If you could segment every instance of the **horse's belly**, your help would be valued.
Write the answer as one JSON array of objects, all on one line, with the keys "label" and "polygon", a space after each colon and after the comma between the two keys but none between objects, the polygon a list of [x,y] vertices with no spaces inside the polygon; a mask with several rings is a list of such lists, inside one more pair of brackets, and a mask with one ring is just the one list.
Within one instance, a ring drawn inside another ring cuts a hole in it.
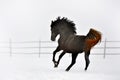
[{"label": "horse's belly", "polygon": [[83,52],[83,48],[81,48],[77,46],[68,46],[64,48],[66,52],[73,53],[82,53]]},{"label": "horse's belly", "polygon": [[82,50],[78,50],[80,51],[74,50],[66,50],[67,53],[82,53],[84,51]]}]

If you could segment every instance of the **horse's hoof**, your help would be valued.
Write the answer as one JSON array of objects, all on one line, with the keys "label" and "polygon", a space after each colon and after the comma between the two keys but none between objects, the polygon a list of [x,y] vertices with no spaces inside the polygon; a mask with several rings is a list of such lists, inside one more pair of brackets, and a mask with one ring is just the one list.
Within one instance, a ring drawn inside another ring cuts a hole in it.
[{"label": "horse's hoof", "polygon": [[68,69],[64,70],[68,72],[70,70]]},{"label": "horse's hoof", "polygon": [[57,68],[59,66],[55,65],[54,68]]},{"label": "horse's hoof", "polygon": [[56,61],[54,64],[54,68],[57,68],[58,67],[58,63]]},{"label": "horse's hoof", "polygon": [[83,69],[86,71],[87,71],[87,68]]}]

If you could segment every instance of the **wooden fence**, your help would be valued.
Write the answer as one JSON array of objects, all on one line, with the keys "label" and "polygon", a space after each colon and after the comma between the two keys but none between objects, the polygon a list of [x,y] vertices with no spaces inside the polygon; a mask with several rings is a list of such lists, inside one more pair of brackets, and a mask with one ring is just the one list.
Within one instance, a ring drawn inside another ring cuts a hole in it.
[{"label": "wooden fence", "polygon": [[[57,46],[57,42],[47,41],[40,41],[42,40],[34,41],[24,41],[16,42],[11,39],[10,40],[5,42],[6,41],[1,41],[0,44],[0,54],[9,54],[11,56],[15,54],[35,54],[39,56],[40,58],[40,55],[45,54],[50,54],[54,51]],[[104,59],[107,55],[120,55],[120,41],[113,41],[103,40],[105,41],[101,41],[101,43],[99,43],[92,49],[91,54],[94,55],[103,55]]]}]

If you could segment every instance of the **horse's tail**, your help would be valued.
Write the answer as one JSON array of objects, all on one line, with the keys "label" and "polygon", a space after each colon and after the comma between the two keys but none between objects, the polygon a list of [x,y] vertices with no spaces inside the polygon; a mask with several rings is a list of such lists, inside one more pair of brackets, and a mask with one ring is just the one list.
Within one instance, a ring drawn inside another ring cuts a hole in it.
[{"label": "horse's tail", "polygon": [[86,39],[85,43],[86,43],[85,49],[89,50],[99,42],[101,41],[102,35],[101,37],[101,32],[100,32],[96,30],[91,28],[87,35],[86,34]]}]

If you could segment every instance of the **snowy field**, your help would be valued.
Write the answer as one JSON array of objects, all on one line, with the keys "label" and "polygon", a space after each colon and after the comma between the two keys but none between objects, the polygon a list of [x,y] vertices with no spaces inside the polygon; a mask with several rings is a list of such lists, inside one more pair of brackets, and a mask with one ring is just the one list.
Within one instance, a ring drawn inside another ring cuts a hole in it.
[{"label": "snowy field", "polygon": [[58,68],[54,68],[53,66],[52,59],[52,54],[41,54],[39,59],[38,55],[20,55],[16,54],[18,55],[12,55],[11,57],[8,55],[0,55],[0,80],[120,80],[120,68],[120,56],[118,55],[114,56],[116,55],[106,56],[105,60],[103,57],[104,56],[96,55],[90,55],[90,59],[91,63],[87,71],[84,71],[85,61],[84,63],[84,58],[83,54],[81,54],[77,57],[77,61],[75,65],[73,66],[69,72],[66,72],[65,70],[70,63],[71,62],[71,58],[70,55],[66,54],[61,60],[60,64],[59,64]]}]

